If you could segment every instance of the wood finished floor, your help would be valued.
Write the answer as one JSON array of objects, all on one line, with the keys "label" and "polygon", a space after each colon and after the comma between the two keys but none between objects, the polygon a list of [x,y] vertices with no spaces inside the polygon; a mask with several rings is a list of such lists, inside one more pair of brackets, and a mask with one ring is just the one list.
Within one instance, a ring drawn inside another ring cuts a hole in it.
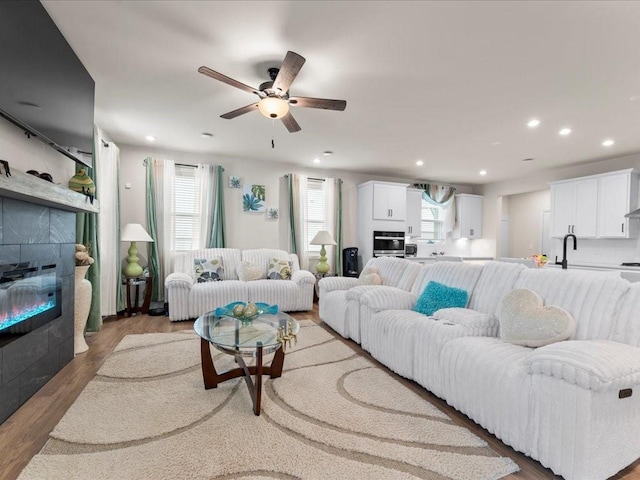
[{"label": "wood finished floor", "polygon": [[[14,480],[33,456],[38,453],[47,441],[48,435],[116,346],[125,335],[158,332],[170,332],[192,328],[193,322],[170,322],[167,317],[155,317],[141,315],[128,318],[107,319],[99,333],[87,336],[89,351],[76,357],[25,404],[0,426],[0,480]],[[389,372],[394,377],[449,415],[453,420],[482,438],[499,454],[512,458],[520,467],[520,472],[504,477],[509,480],[554,479],[559,478],[536,462],[506,446],[479,426],[415,383]],[[640,460],[618,474],[612,479],[640,480]],[[313,311],[292,314],[298,319],[309,318],[323,325],[318,316],[316,304]],[[361,349],[357,344],[337,336],[342,341],[360,353],[377,363],[369,354]]]}]

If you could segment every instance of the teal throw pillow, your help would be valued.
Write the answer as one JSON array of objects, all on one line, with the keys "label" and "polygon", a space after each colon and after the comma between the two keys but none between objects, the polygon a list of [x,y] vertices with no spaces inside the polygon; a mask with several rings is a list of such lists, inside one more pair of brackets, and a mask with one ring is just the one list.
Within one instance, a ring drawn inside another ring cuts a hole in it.
[{"label": "teal throw pillow", "polygon": [[467,291],[457,288],[447,286],[438,282],[430,281],[425,288],[419,298],[413,310],[426,315],[431,316],[438,310],[445,308],[462,308],[466,307],[468,299],[468,295]]}]

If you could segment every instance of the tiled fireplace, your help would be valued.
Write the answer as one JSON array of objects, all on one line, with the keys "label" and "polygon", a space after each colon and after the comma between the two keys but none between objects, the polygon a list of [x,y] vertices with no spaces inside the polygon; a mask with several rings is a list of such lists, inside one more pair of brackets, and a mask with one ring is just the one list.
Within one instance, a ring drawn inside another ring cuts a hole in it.
[{"label": "tiled fireplace", "polygon": [[[15,171],[10,178],[0,177],[0,318],[5,318],[5,328],[0,329],[0,424],[4,421],[67,364],[74,356],[74,263],[76,211],[97,211],[97,206],[93,205],[85,209],[83,196],[39,179],[34,179]],[[29,310],[37,310],[36,320],[21,322],[19,316]],[[8,327],[7,316],[14,318],[15,325]],[[38,292],[35,296],[28,294],[32,291]]]}]

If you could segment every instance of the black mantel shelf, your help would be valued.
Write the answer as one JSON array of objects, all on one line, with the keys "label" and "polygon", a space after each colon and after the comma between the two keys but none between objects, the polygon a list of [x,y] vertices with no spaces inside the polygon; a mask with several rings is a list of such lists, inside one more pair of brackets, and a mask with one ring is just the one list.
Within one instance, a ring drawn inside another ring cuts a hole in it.
[{"label": "black mantel shelf", "polygon": [[99,213],[99,202],[95,198],[91,204],[89,197],[71,190],[64,186],[57,185],[29,174],[12,169],[11,176],[6,176],[3,168],[0,177],[0,196],[33,203],[68,211],[77,212]]}]

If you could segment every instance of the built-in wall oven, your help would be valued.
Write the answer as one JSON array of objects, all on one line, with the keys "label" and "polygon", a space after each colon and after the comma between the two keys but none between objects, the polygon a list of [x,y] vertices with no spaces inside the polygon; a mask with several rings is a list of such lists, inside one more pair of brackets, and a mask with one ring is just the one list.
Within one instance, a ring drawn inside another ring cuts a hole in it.
[{"label": "built-in wall oven", "polygon": [[373,231],[373,257],[389,256],[405,258],[405,232],[401,231],[396,232],[388,231]]}]

